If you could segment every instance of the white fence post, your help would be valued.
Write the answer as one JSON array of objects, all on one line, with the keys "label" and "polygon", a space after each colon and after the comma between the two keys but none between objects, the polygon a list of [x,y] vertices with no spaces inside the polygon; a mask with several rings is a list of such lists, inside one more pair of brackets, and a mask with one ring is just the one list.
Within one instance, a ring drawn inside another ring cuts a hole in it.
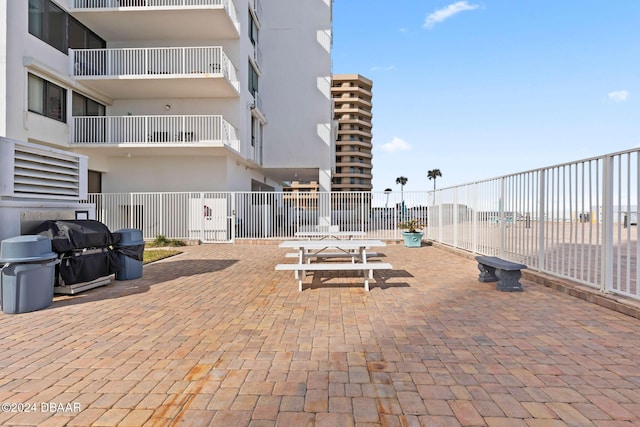
[{"label": "white fence post", "polygon": [[505,231],[506,224],[504,211],[505,195],[505,177],[500,178],[500,182],[499,209],[498,216],[499,220],[500,240],[499,245],[498,252],[500,256],[504,256],[505,250],[505,238],[506,240]]},{"label": "white fence post", "polygon": [[603,239],[602,264],[601,270],[602,274],[602,279],[600,285],[600,290],[604,292],[613,289],[613,275],[614,249],[613,236],[614,232],[613,228],[614,212],[613,214],[614,193],[614,179],[613,175],[614,171],[614,157],[610,155],[603,157],[603,219]]},{"label": "white fence post", "polygon": [[476,183],[471,185],[472,195],[473,211],[472,222],[472,252],[477,254],[478,250],[478,218],[479,214],[478,209],[478,184]]},{"label": "white fence post", "polygon": [[539,176],[539,193],[538,230],[538,268],[544,272],[545,267],[545,236],[546,218],[545,214],[546,208],[546,170],[541,170]]},{"label": "white fence post", "polygon": [[134,193],[131,193],[129,199],[129,228],[133,228],[134,226]]},{"label": "white fence post", "polygon": [[453,210],[452,215],[453,237],[453,246],[458,249],[458,233],[459,223],[458,200],[458,187],[455,187],[453,193]]}]

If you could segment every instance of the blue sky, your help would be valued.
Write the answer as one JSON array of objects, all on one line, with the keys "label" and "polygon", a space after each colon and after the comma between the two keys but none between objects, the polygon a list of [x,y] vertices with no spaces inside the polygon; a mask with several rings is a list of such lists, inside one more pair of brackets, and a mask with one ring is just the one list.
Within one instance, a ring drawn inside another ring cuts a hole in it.
[{"label": "blue sky", "polygon": [[640,0],[508,0],[470,1],[433,0],[333,0],[333,73],[359,73],[373,81],[373,181],[374,191],[399,190],[394,180],[400,175],[407,177],[406,191],[432,189],[433,182],[427,180],[427,170],[439,168],[443,175],[436,184],[440,188],[600,155],[640,146]]}]

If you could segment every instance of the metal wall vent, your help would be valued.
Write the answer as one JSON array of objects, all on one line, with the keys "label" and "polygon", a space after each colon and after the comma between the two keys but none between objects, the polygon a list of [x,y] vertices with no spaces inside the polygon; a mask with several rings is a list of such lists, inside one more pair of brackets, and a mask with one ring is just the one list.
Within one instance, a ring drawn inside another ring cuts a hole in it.
[{"label": "metal wall vent", "polygon": [[77,158],[56,153],[41,152],[27,147],[16,145],[14,167],[14,195],[19,196],[31,196],[36,195],[42,197],[71,198],[78,199],[80,195],[79,183],[80,179],[80,166]]}]

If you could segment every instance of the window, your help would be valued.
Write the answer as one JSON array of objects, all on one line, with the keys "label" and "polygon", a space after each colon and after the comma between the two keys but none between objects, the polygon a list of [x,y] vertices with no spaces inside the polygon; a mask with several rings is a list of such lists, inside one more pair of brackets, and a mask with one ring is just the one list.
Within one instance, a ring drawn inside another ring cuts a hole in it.
[{"label": "window", "polygon": [[28,79],[28,110],[35,113],[60,121],[66,122],[66,90],[63,88],[34,75],[29,74]]},{"label": "window", "polygon": [[249,63],[249,68],[248,66],[249,71],[248,82],[248,88],[251,94],[255,94],[258,90],[258,74],[251,63],[250,61]]},{"label": "window", "polygon": [[88,193],[102,193],[102,173],[97,171],[92,170],[88,170]]},{"label": "window", "polygon": [[41,0],[29,0],[29,26],[29,33],[43,40],[44,24],[44,2]]},{"label": "window", "polygon": [[249,37],[251,41],[254,46],[257,45],[258,41],[258,28],[256,23],[253,18],[253,15],[250,13],[248,14],[249,18]]},{"label": "window", "polygon": [[252,116],[251,133],[251,147],[255,147],[256,143],[256,132],[258,124],[258,122],[257,118],[253,117]]},{"label": "window", "polygon": [[[74,142],[81,143],[100,143],[106,141],[106,123],[105,119],[82,119],[78,120],[74,120]],[[102,104],[78,93],[74,92],[72,96],[72,116],[76,117],[99,116],[104,117],[106,114],[106,107]]]},{"label": "window", "polygon": [[68,29],[68,47],[75,49],[101,49],[106,47],[106,42],[74,18],[69,16]]},{"label": "window", "polygon": [[50,0],[29,0],[29,24],[28,22],[29,33],[37,37],[65,54],[68,52],[68,48],[82,49],[91,48],[102,48],[106,47],[106,42],[101,38],[68,14],[62,9]]},{"label": "window", "polygon": [[72,100],[72,116],[105,116],[106,112],[106,108],[104,105],[82,95],[74,92]]}]

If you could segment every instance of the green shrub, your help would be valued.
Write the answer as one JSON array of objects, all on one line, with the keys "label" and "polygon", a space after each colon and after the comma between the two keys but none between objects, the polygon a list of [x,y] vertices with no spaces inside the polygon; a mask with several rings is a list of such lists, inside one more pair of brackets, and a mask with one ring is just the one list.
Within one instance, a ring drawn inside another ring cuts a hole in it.
[{"label": "green shrub", "polygon": [[153,241],[147,243],[146,246],[151,247],[173,247],[186,246],[185,242],[181,240],[175,239],[169,239],[162,235],[157,235]]}]

